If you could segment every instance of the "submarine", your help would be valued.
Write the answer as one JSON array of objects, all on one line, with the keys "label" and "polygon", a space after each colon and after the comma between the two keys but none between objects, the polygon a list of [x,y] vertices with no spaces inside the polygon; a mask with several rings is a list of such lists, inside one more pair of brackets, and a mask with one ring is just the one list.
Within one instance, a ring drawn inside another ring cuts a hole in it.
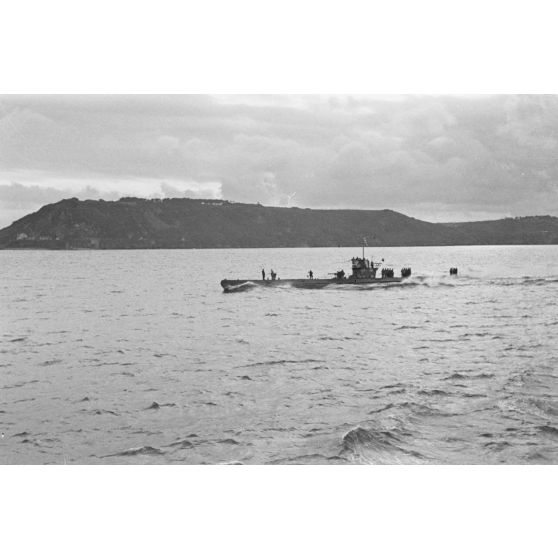
[{"label": "submarine", "polygon": [[[223,279],[220,284],[225,292],[230,292],[244,286],[254,285],[266,287],[291,286],[296,288],[319,289],[331,285],[356,285],[379,284],[399,283],[411,276],[411,267],[402,267],[400,276],[395,276],[393,269],[389,267],[382,267],[382,263],[372,261],[364,257],[364,247],[362,257],[355,257],[351,259],[352,269],[351,275],[347,276],[343,270],[331,273],[332,277],[322,278],[314,278],[310,271],[307,278],[289,279],[278,279],[274,272],[270,278],[254,279]],[[376,275],[381,268],[380,276]]]}]

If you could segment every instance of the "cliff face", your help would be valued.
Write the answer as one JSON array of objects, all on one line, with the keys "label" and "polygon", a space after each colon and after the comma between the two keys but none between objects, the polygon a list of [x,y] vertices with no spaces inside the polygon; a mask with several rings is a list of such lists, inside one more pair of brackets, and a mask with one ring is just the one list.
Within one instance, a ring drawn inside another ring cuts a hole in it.
[{"label": "cliff face", "polygon": [[327,246],[356,246],[365,236],[369,245],[386,246],[492,244],[547,244],[558,243],[558,217],[530,217],[495,221],[448,224],[435,224],[411,218],[391,210],[318,210],[294,208],[280,208],[213,200],[174,199],[152,200],[125,198],[115,202],[95,201],[80,201],[74,198],[45,206],[35,213],[26,216],[0,231],[0,248],[22,248],[37,247],[58,249],[71,248],[217,248]]}]

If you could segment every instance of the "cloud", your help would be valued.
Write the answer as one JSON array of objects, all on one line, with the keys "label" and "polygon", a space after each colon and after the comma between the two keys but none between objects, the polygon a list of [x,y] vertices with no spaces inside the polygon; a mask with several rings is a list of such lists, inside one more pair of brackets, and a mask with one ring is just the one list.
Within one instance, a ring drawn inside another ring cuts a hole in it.
[{"label": "cloud", "polygon": [[8,226],[12,222],[31,212],[34,212],[44,205],[57,202],[62,199],[74,197],[81,199],[96,199],[115,200],[121,197],[120,193],[113,191],[102,191],[90,186],[86,186],[76,190],[52,187],[43,187],[36,185],[32,185],[28,186],[16,183],[10,184],[0,184],[0,227]]},{"label": "cloud", "polygon": [[438,220],[438,216],[510,215],[558,213],[558,96],[549,96],[259,96],[6,96],[0,97],[0,182],[4,176],[23,184],[27,175],[52,177],[49,182],[33,180],[43,192],[6,190],[2,195],[8,204],[23,203],[25,196],[54,202],[53,179],[92,183],[103,198],[106,190],[123,191],[109,185],[127,182],[126,195],[145,195],[214,197],[220,195],[231,200],[312,207],[394,208],[418,217]]},{"label": "cloud", "polygon": [[195,199],[218,199],[222,198],[221,184],[217,184],[199,185],[195,188],[190,188],[182,189],[163,182],[160,186],[160,195],[157,191],[153,196],[167,198],[181,198],[183,197]]},{"label": "cloud", "polygon": [[[58,202],[63,199],[75,197],[82,200],[92,199],[117,200],[124,196],[134,195],[134,190],[127,184],[119,190],[107,190],[88,185],[80,187],[43,187],[36,185],[25,185],[17,183],[0,184],[0,227],[7,226],[14,220],[30,212],[34,212],[44,205]],[[158,185],[148,185],[149,191],[142,191],[142,196],[154,198],[180,198],[184,197],[200,199],[222,199],[221,185],[217,183],[199,184],[189,184],[179,187],[163,182]]]},{"label": "cloud", "polygon": [[41,187],[37,185],[26,186],[18,183],[13,183],[9,185],[0,185],[0,200],[3,209],[15,209],[32,210],[43,205],[57,202],[65,198],[76,197],[80,199],[99,199],[112,200],[117,199],[122,196],[117,192],[102,192],[95,188],[87,186],[76,191],[65,189],[50,187]]}]

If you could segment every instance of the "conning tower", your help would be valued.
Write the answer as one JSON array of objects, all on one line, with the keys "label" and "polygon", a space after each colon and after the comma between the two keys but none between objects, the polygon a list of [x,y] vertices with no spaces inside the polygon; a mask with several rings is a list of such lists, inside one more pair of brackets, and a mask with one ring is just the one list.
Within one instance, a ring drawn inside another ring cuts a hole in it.
[{"label": "conning tower", "polygon": [[363,258],[356,257],[351,259],[352,265],[352,274],[350,279],[368,279],[376,277],[376,273],[381,264],[375,263],[363,257]]}]

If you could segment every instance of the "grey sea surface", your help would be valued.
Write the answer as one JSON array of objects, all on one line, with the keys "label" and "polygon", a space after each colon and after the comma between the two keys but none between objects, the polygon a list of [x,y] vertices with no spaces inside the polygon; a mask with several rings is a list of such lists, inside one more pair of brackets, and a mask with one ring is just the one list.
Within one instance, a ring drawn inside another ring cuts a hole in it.
[{"label": "grey sea surface", "polygon": [[[361,248],[111,251],[0,251],[0,464],[170,464],[287,464],[402,463],[437,464],[558,463],[558,246],[502,246],[498,247],[369,248],[366,256],[382,257],[396,269],[411,265],[414,275],[404,284],[360,287],[333,286],[320,290],[257,287],[226,294],[219,285],[221,278],[261,278],[261,268],[276,270],[280,278],[305,277],[310,268],[318,278],[342,268],[350,272],[350,257],[361,254]],[[452,265],[460,269],[457,278],[447,274]]]}]

